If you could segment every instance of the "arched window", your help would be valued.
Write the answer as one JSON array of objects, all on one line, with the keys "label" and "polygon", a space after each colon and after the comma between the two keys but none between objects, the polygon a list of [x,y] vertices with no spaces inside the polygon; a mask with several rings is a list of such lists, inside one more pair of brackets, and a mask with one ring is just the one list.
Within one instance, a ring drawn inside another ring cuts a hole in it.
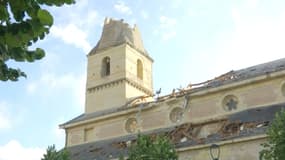
[{"label": "arched window", "polygon": [[105,57],[102,61],[101,72],[101,76],[103,77],[111,75],[110,74],[110,58],[109,57]]},{"label": "arched window", "polygon": [[137,77],[142,80],[143,78],[143,66],[142,61],[138,59],[137,62]]}]

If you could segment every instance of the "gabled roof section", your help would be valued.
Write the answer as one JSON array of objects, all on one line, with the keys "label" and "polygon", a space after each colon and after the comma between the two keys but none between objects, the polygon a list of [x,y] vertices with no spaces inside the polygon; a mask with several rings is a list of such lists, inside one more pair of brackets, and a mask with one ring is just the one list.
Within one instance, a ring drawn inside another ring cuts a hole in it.
[{"label": "gabled roof section", "polygon": [[129,26],[129,24],[123,22],[123,20],[115,20],[110,18],[106,18],[104,22],[103,31],[100,39],[95,47],[93,48],[89,54],[90,55],[98,53],[98,51],[123,44],[128,44],[132,47],[146,55],[148,54],[144,48],[140,33],[138,28],[135,24],[133,28]]}]

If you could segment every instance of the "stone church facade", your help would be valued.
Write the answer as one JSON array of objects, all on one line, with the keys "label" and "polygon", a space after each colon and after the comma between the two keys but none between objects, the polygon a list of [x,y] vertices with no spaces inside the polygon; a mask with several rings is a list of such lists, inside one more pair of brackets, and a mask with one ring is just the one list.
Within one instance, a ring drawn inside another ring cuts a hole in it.
[{"label": "stone church facade", "polygon": [[162,134],[167,136],[174,144],[181,160],[199,160],[210,159],[209,148],[212,144],[217,144],[220,148],[220,160],[258,160],[258,154],[261,149],[260,144],[266,141],[266,131],[276,112],[285,107],[285,58],[239,70],[229,72],[199,84],[193,84],[164,96],[159,97],[154,95],[152,83],[152,66],[153,60],[144,48],[137,26],[132,27],[120,20],[106,18],[100,40],[88,55],[85,113],[59,126],[66,130],[66,147],[69,151],[72,160],[94,160],[117,159],[121,155],[126,155],[128,147],[134,142],[138,133],[155,136]]}]

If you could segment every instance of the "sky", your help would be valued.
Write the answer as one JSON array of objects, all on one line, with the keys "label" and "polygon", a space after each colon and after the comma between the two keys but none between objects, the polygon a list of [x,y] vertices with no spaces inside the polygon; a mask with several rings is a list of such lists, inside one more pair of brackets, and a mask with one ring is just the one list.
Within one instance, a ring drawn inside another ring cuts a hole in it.
[{"label": "sky", "polygon": [[154,60],[153,71],[153,78],[154,90],[162,89],[162,94],[169,94],[173,88],[185,87],[190,83],[197,83],[211,79],[232,70],[236,70],[285,57],[285,0],[279,0],[167,0],[155,0],[151,1],[141,0],[78,0],[73,6],[53,7],[46,7],[54,17],[54,24],[48,36],[43,40],[36,43],[33,47],[41,47],[47,52],[44,59],[31,63],[22,63],[8,62],[11,66],[22,69],[29,76],[16,82],[0,82],[0,160],[18,160],[22,159],[39,160],[49,145],[55,144],[57,149],[64,147],[65,139],[65,132],[57,126],[79,115],[84,112],[87,54],[96,44],[102,32],[102,27],[105,17],[109,17],[123,20],[131,25],[135,24],[139,27],[145,48]]}]

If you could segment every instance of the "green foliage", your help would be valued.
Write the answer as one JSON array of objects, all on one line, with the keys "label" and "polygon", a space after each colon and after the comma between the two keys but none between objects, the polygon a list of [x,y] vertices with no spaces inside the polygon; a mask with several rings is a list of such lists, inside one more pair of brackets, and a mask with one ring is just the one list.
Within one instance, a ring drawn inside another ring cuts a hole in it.
[{"label": "green foliage", "polygon": [[[178,158],[176,151],[174,147],[169,140],[165,137],[160,136],[153,139],[151,137],[142,135],[138,135],[138,138],[136,144],[132,146],[131,147],[129,151],[128,160],[177,160]],[[119,159],[123,160],[123,157]]]},{"label": "green foliage", "polygon": [[261,145],[265,148],[260,152],[260,159],[263,160],[285,160],[285,110],[283,109],[282,108],[281,112],[277,113],[275,118],[267,132],[268,138],[268,142]]},{"label": "green foliage", "polygon": [[46,155],[45,153],[43,157],[41,160],[69,160],[69,156],[67,151],[65,150],[60,151],[56,151],[55,147],[54,145],[50,146],[47,149]]},{"label": "green foliage", "polygon": [[49,30],[53,24],[53,18],[51,14],[46,10],[41,8],[43,6],[61,6],[65,4],[70,4],[75,3],[75,0],[0,0],[0,80],[5,81],[9,80],[13,81],[17,81],[20,76],[26,77],[26,74],[19,69],[10,68],[7,64],[8,60],[13,60],[19,62],[33,62],[42,58],[46,55],[43,49],[37,48],[33,50],[29,48],[32,44],[36,42],[40,39],[42,40],[49,32]]}]

